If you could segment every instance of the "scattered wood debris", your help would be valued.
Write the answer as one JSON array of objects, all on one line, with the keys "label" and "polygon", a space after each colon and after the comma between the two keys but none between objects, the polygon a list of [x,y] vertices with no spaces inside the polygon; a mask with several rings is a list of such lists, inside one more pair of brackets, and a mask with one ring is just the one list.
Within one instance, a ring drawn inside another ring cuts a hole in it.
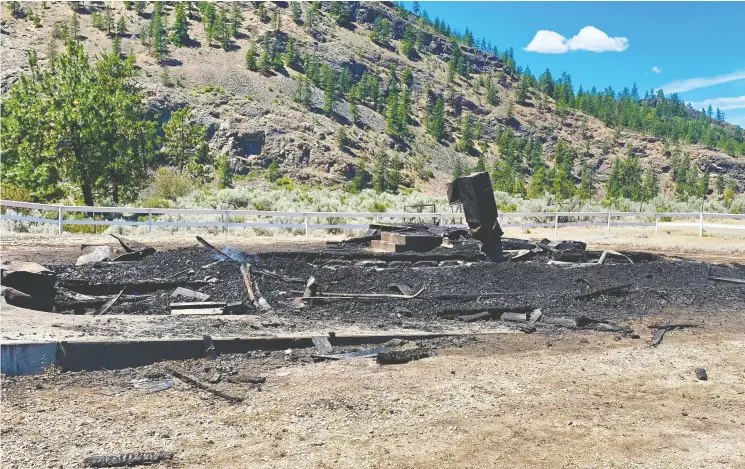
[{"label": "scattered wood debris", "polygon": [[240,397],[230,395],[216,389],[190,376],[170,367],[165,367],[166,370],[175,377],[191,385],[208,392],[216,396],[233,403],[238,403],[243,402],[244,399]]},{"label": "scattered wood debris", "polygon": [[631,288],[632,284],[625,284],[621,285],[599,289],[594,291],[579,295],[575,296],[575,300],[587,300],[595,298],[606,295],[613,295],[618,294],[630,288]]},{"label": "scattered wood debris", "polygon": [[126,285],[117,295],[105,303],[92,314],[97,315],[101,315],[106,314],[111,307],[118,301],[126,290]]},{"label": "scattered wood debris", "polygon": [[189,289],[182,287],[178,287],[171,293],[170,297],[173,298],[180,297],[186,299],[194,300],[199,301],[205,301],[209,299],[210,295],[205,293]]},{"label": "scattered wood debris", "polygon": [[419,348],[413,348],[415,349],[393,350],[383,351],[378,353],[376,357],[376,362],[381,365],[396,364],[403,364],[415,360],[426,358],[430,356],[430,352]]},{"label": "scattered wood debris", "polygon": [[91,263],[95,263],[110,260],[111,258],[111,248],[108,246],[91,246],[83,249],[83,253],[76,261],[76,265],[83,265]]},{"label": "scattered wood debris", "polygon": [[95,455],[85,458],[83,462],[84,467],[96,468],[119,467],[137,466],[154,464],[166,460],[172,460],[174,456],[174,452],[165,452],[160,451],[156,452],[139,452],[114,455]]},{"label": "scattered wood debris", "polygon": [[316,336],[311,338],[316,350],[316,353],[320,355],[327,355],[332,354],[333,348],[328,338],[324,336]]},{"label": "scattered wood debris", "polygon": [[203,335],[204,358],[208,360],[212,361],[216,360],[217,356],[216,349],[212,340],[211,336],[207,335]]},{"label": "scattered wood debris", "polygon": [[745,284],[745,279],[734,278],[720,277],[708,277],[709,280],[724,282],[728,283]]},{"label": "scattered wood debris", "polygon": [[651,342],[651,346],[655,347],[659,345],[662,341],[664,337],[664,336],[668,329],[662,328],[660,328],[655,331],[652,337]]}]

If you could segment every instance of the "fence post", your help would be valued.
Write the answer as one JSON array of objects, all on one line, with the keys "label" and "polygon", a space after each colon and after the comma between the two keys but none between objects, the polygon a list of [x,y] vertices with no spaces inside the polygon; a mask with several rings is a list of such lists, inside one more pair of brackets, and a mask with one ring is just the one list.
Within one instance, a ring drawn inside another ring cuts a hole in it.
[{"label": "fence post", "polygon": [[148,232],[152,232],[152,225],[153,221],[152,214],[152,209],[148,209]]},{"label": "fence post", "polygon": [[558,228],[558,218],[559,220],[558,212],[555,213],[554,228],[554,235],[557,236]]},{"label": "fence post", "polygon": [[308,222],[308,218],[306,215],[304,218],[304,222],[305,236],[307,237],[309,234]]},{"label": "fence post", "polygon": [[444,215],[445,214],[441,213],[439,215],[439,224],[440,226],[444,226]]},{"label": "fence post", "polygon": [[659,223],[659,215],[656,214],[655,217],[655,235],[659,234],[658,233]]},{"label": "fence post", "polygon": [[610,235],[611,223],[611,214],[609,211],[607,221],[607,226],[606,235]]},{"label": "fence post", "polygon": [[58,206],[58,234],[62,234],[63,232],[63,211],[62,206]]},{"label": "fence post", "polygon": [[230,212],[229,210],[225,212],[226,220],[225,227],[226,231],[226,234],[229,234],[230,220]]},{"label": "fence post", "polygon": [[703,237],[704,231],[703,212],[700,213],[699,224],[699,236],[702,237]]}]

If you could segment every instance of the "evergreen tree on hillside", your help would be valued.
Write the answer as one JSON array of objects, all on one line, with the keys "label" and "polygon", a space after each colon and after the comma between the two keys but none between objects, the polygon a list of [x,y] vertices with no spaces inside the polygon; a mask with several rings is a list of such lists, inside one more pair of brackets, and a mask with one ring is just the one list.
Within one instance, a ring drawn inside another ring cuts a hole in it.
[{"label": "evergreen tree on hillside", "polygon": [[302,15],[302,11],[300,7],[300,2],[296,1],[292,1],[291,3],[290,1],[291,13],[291,17],[293,21],[298,25],[301,21]]},{"label": "evergreen tree on hillside", "polygon": [[242,27],[243,21],[243,16],[238,2],[231,2],[230,18],[229,25],[229,34],[233,37],[238,38],[238,28]]},{"label": "evergreen tree on hillside", "polygon": [[429,119],[429,133],[438,141],[444,137],[445,126],[444,103],[442,98],[438,96],[433,107],[432,114]]},{"label": "evergreen tree on hillside", "polygon": [[257,52],[255,44],[252,42],[246,53],[245,57],[246,67],[251,71],[258,71],[259,69],[257,61]]},{"label": "evergreen tree on hillside", "polygon": [[164,60],[167,56],[166,33],[165,25],[161,10],[158,6],[158,2],[157,2],[153,12],[150,25],[151,50],[152,56],[159,60]]},{"label": "evergreen tree on hillside", "polygon": [[528,80],[524,75],[520,81],[518,87],[516,95],[516,102],[521,105],[527,105],[528,87]]},{"label": "evergreen tree on hillside", "polygon": [[576,157],[576,153],[574,149],[569,146],[566,142],[561,141],[556,145],[555,154],[555,158],[553,172],[553,185],[552,190],[554,195],[561,199],[566,199],[572,197],[575,191],[572,172],[574,161]]},{"label": "evergreen tree on hillside", "polygon": [[162,152],[170,163],[176,167],[182,170],[186,169],[190,163],[195,161],[197,150],[204,140],[206,129],[203,125],[189,123],[192,118],[192,111],[188,108],[184,108],[173,112],[169,120],[163,127],[164,136]]},{"label": "evergreen tree on hillside", "polygon": [[552,97],[554,94],[555,85],[549,69],[546,69],[544,73],[539,77],[538,82],[539,89],[544,93]]},{"label": "evergreen tree on hillside", "polygon": [[648,168],[644,173],[643,182],[643,201],[647,201],[651,200],[659,194],[659,186],[656,173],[652,168]]},{"label": "evergreen tree on hillside", "polygon": [[634,155],[630,146],[629,150],[625,158],[618,158],[613,162],[611,172],[609,176],[607,194],[610,199],[622,197],[636,201],[643,201],[645,196],[643,181],[643,172],[638,157]]},{"label": "evergreen tree on hillside", "polygon": [[380,152],[375,160],[375,163],[372,176],[373,188],[376,193],[381,193],[385,191],[387,187],[386,178],[388,171],[387,157],[384,152]]},{"label": "evergreen tree on hillside", "polygon": [[175,18],[170,39],[172,44],[176,46],[184,46],[189,42],[188,29],[188,22],[184,3],[180,2],[176,4],[175,11]]},{"label": "evergreen tree on hillside", "polygon": [[472,151],[474,138],[473,134],[472,121],[470,114],[466,113],[461,117],[460,136],[455,146],[456,151],[468,154]]},{"label": "evergreen tree on hillside", "polygon": [[594,170],[590,166],[583,162],[581,172],[581,179],[580,184],[577,190],[577,196],[583,200],[588,200],[593,198],[596,192]]},{"label": "evergreen tree on hillside", "polygon": [[118,36],[125,36],[127,33],[127,25],[124,16],[120,16],[118,21],[117,23],[117,27],[116,32]]}]

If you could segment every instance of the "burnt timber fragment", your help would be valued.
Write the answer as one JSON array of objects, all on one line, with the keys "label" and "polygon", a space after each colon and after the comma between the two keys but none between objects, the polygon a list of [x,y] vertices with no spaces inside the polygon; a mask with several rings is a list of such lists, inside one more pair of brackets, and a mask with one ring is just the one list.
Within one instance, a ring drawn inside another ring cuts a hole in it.
[{"label": "burnt timber fragment", "polygon": [[448,185],[448,199],[450,204],[461,203],[466,221],[474,238],[482,242],[482,251],[494,262],[500,262],[504,261],[501,240],[503,233],[498,221],[498,213],[491,181],[487,172],[481,172],[458,178]]},{"label": "burnt timber fragment", "polygon": [[174,452],[137,452],[115,455],[95,455],[85,458],[83,462],[84,467],[96,468],[119,467],[128,467],[154,464],[166,460],[171,460],[174,456]]}]

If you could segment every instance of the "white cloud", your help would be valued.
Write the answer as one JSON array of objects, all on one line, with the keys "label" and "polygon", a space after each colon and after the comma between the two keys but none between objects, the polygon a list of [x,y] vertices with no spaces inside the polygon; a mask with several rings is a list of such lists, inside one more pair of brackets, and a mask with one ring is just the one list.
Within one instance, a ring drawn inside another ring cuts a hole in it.
[{"label": "white cloud", "polygon": [[550,53],[559,54],[566,53],[569,49],[566,43],[567,42],[565,37],[553,31],[545,30],[539,30],[535,35],[533,39],[524,49],[525,51],[552,54]]},{"label": "white cloud", "polygon": [[697,102],[692,102],[691,105],[694,109],[708,108],[709,104],[714,108],[719,108],[720,110],[745,109],[745,96],[741,96],[737,97],[726,97],[709,99]]},{"label": "white cloud", "polygon": [[576,50],[592,51],[597,53],[611,51],[620,52],[628,49],[628,39],[625,37],[610,37],[604,32],[592,26],[586,26],[580,30],[578,34],[567,40],[564,36],[556,32],[548,30],[539,30],[535,35],[533,39],[524,49],[524,51],[551,54],[560,54]]},{"label": "white cloud", "polygon": [[724,75],[720,75],[712,77],[701,77],[679,80],[670,83],[664,86],[660,87],[666,94],[675,93],[679,93],[712,86],[739,80],[745,80],[745,70]]},{"label": "white cloud", "polygon": [[660,67],[654,66],[653,66],[651,70],[656,74],[658,74],[662,73],[662,69]]}]

